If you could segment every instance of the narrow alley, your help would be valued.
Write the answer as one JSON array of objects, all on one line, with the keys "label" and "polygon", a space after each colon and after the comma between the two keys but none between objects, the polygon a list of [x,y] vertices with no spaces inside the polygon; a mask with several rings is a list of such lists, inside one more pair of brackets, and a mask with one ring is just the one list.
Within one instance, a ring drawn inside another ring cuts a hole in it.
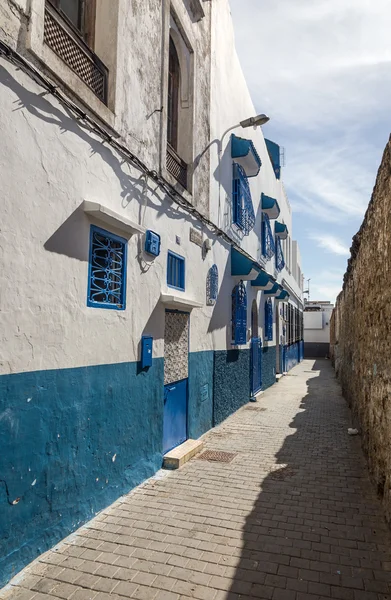
[{"label": "narrow alley", "polygon": [[219,456],[231,462],[210,462],[199,455],[177,472],[162,472],[99,514],[96,518],[32,564],[3,591],[3,598],[10,600],[48,600],[55,598],[74,600],[120,600],[124,597],[151,600],[176,600],[180,598],[197,598],[201,600],[234,600],[251,598],[283,600],[311,600],[329,598],[352,600],[385,600],[390,598],[391,566],[389,535],[373,488],[369,481],[358,437],[349,437],[350,415],[335,378],[330,362],[306,360],[261,397],[260,401],[245,406],[204,437],[206,450],[227,453]]}]

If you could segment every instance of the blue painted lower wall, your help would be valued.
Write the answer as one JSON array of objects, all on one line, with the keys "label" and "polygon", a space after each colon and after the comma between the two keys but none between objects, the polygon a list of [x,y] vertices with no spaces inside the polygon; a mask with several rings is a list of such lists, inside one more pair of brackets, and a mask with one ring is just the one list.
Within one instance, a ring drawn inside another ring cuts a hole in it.
[{"label": "blue painted lower wall", "polygon": [[140,371],[137,363],[128,363],[7,375],[0,377],[0,474],[0,585],[4,584],[26,564],[71,532],[117,498],[156,472],[162,465],[162,419],[163,359],[156,359],[148,372]]},{"label": "blue painted lower wall", "polygon": [[236,350],[216,351],[214,354],[214,401],[213,424],[216,425],[220,423],[246,403],[248,403],[250,398],[250,349]]},{"label": "blue painted lower wall", "polygon": [[206,352],[191,353],[189,359],[189,399],[188,422],[188,438],[197,439],[213,426],[213,377],[214,355],[214,351],[204,351]]},{"label": "blue painted lower wall", "polygon": [[268,347],[264,346],[262,354],[262,390],[265,390],[271,386],[276,383],[276,347],[272,346]]},{"label": "blue painted lower wall", "polygon": [[[122,495],[155,473],[162,466],[164,360],[155,358],[150,370],[141,370],[138,362],[6,375],[0,377],[0,587],[37,556],[51,547]],[[197,438],[213,426],[213,375],[214,355],[212,351],[189,354],[189,369],[188,437]]]},{"label": "blue painted lower wall", "polygon": [[304,347],[302,341],[300,341],[284,347],[284,354],[285,370],[286,372],[290,370],[300,362],[303,360]]}]

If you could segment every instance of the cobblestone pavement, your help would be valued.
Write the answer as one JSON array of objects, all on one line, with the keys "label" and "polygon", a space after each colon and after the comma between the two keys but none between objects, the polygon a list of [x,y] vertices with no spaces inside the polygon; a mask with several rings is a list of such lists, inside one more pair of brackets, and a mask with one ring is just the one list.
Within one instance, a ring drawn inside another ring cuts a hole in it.
[{"label": "cobblestone pavement", "polygon": [[389,536],[376,495],[369,481],[358,437],[347,436],[350,417],[329,361],[305,361],[262,396],[258,403],[245,406],[205,437],[206,448],[236,454],[232,462],[225,463],[194,459],[177,472],[163,472],[114,504],[57,547],[39,558],[0,594],[10,600],[120,600],[126,598],[153,600],[177,600],[181,598],[196,598],[200,600],[248,600],[252,598],[280,600],[319,600],[329,598],[345,600],[390,600],[391,565]]}]

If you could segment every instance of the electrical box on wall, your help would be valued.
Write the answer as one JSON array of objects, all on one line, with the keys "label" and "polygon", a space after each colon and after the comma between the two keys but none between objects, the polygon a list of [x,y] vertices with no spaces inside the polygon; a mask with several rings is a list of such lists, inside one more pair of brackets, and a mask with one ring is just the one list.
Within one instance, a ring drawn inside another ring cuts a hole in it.
[{"label": "electrical box on wall", "polygon": [[160,235],[148,229],[146,233],[145,244],[145,251],[150,254],[158,257],[160,253],[161,241]]},{"label": "electrical box on wall", "polygon": [[153,336],[142,336],[141,351],[141,367],[143,368],[152,367],[153,349]]}]

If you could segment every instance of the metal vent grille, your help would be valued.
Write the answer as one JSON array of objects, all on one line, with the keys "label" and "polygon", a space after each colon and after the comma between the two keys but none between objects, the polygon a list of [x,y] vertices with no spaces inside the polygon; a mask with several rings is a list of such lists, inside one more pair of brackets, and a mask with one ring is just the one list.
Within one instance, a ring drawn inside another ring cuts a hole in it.
[{"label": "metal vent grille", "polygon": [[167,145],[166,164],[167,171],[187,190],[187,173],[188,167],[186,163],[179,157],[173,148],[169,145]]},{"label": "metal vent grille", "polygon": [[204,460],[214,462],[230,463],[238,455],[235,453],[231,453],[220,451],[207,450],[197,457],[200,460]]},{"label": "metal vent grille", "polygon": [[107,99],[107,81],[108,73],[107,69],[94,53],[84,43],[71,28],[51,6],[47,4],[45,8],[44,25],[44,42],[76,73],[91,89],[102,102],[106,103]]}]

